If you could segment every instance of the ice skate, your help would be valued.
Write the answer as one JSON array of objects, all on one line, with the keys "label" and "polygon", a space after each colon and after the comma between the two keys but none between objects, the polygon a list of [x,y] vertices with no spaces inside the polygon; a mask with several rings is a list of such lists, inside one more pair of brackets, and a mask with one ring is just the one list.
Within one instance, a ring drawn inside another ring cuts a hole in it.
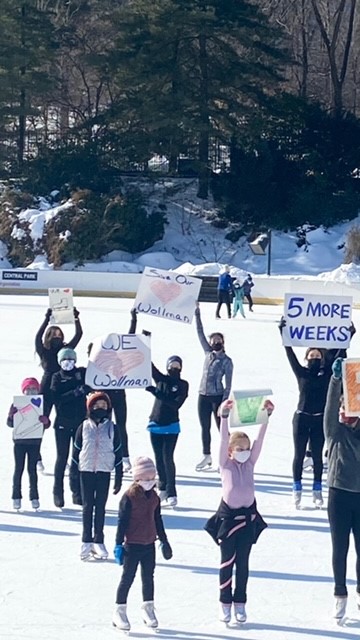
[{"label": "ice skate", "polygon": [[67,463],[65,468],[64,475],[68,477],[70,473],[70,467],[68,463]]},{"label": "ice skate", "polygon": [[242,623],[246,622],[247,617],[244,603],[234,603],[234,608],[235,620],[240,623]]},{"label": "ice skate", "polygon": [[113,613],[112,622],[113,626],[121,630],[126,631],[130,631],[130,623],[128,619],[126,610],[128,606],[125,604],[117,604]]},{"label": "ice skate", "polygon": [[356,602],[358,610],[360,610],[360,593],[358,592],[356,592]]},{"label": "ice skate", "polygon": [[38,473],[43,473],[45,472],[45,468],[43,463],[40,459],[37,463],[36,468]]},{"label": "ice skate", "polygon": [[94,556],[98,559],[105,560],[108,558],[108,552],[104,544],[102,543],[95,543],[95,541],[92,545],[92,552]]},{"label": "ice skate", "polygon": [[158,621],[155,614],[154,605],[153,601],[148,601],[143,603],[142,607],[142,614],[143,620],[147,627],[156,628],[158,627]]},{"label": "ice skate", "polygon": [[132,466],[129,457],[124,457],[122,458],[123,468],[123,473],[127,473],[131,471]]},{"label": "ice skate", "polygon": [[167,494],[167,492],[163,490],[160,490],[158,494],[159,496],[160,502],[166,504]]},{"label": "ice skate", "polygon": [[206,467],[210,467],[212,464],[212,459],[210,454],[205,454],[207,455],[204,455],[201,461],[196,465],[195,469],[196,471],[200,471],[206,468]]},{"label": "ice skate", "polygon": [[13,509],[17,510],[17,511],[21,509],[21,499],[13,499]]},{"label": "ice skate", "polygon": [[166,502],[169,507],[173,507],[177,506],[177,497],[175,496],[171,496],[173,497],[168,497]]},{"label": "ice skate", "polygon": [[335,600],[333,616],[335,619],[340,620],[345,616],[346,609],[347,603],[347,597],[339,597],[335,596]]},{"label": "ice skate", "polygon": [[313,461],[312,457],[308,456],[307,455],[304,459],[303,464],[303,471],[311,471],[313,468]]},{"label": "ice skate", "polygon": [[302,491],[300,490],[293,490],[293,502],[296,509],[299,509],[301,505]]},{"label": "ice skate", "polygon": [[220,603],[219,616],[219,620],[222,622],[229,623],[231,620],[231,604],[224,603]]},{"label": "ice skate", "polygon": [[322,507],[324,503],[321,490],[313,490],[313,502],[316,508],[320,508]]},{"label": "ice skate", "polygon": [[40,508],[40,504],[38,499],[32,499],[31,501],[31,505],[34,510],[38,510]]},{"label": "ice skate", "polygon": [[54,494],[54,504],[57,508],[61,508],[60,509],[64,507],[64,500],[63,496],[58,495]]},{"label": "ice skate", "polygon": [[92,552],[93,544],[90,542],[85,542],[81,544],[80,556],[81,560],[85,561],[86,560],[90,559],[92,556]]}]

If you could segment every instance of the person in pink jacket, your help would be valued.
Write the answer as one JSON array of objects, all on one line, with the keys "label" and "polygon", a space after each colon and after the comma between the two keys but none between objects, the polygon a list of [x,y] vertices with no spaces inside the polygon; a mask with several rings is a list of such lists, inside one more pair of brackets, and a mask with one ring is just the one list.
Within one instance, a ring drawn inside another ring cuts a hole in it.
[{"label": "person in pink jacket", "polygon": [[[251,446],[249,437],[243,431],[234,431],[230,436],[228,428],[228,417],[233,404],[233,400],[226,400],[220,405],[219,412],[221,418],[220,435],[219,465],[222,485],[222,499],[217,513],[208,520],[205,526],[206,530],[220,546],[221,560],[219,577],[220,581],[220,620],[227,623],[231,621],[231,610],[234,603],[235,621],[242,623],[246,621],[246,592],[249,570],[249,558],[252,547],[263,530],[267,526],[257,510],[255,497],[254,478],[254,467],[260,454],[268,423],[261,425],[257,437]],[[265,407],[270,416],[274,408],[273,404],[267,399]],[[235,566],[235,589],[232,591],[232,575]]]}]

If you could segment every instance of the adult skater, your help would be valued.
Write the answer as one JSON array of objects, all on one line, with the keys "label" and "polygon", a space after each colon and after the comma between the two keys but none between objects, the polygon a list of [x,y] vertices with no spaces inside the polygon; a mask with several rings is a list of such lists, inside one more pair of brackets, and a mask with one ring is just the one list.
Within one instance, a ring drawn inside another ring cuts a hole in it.
[{"label": "adult skater", "polygon": [[253,310],[253,301],[251,293],[251,289],[253,288],[254,284],[251,274],[247,274],[247,276],[242,285],[244,296],[247,300],[249,305],[249,311],[252,312]]},{"label": "adult skater", "polygon": [[352,531],[355,545],[356,559],[356,602],[360,610],[360,455],[360,418],[348,417],[345,413],[344,400],[342,394],[342,358],[337,358],[332,367],[333,374],[330,380],[325,409],[324,422],[325,433],[328,450],[328,513],[332,544],[332,563],[335,586],[334,591],[335,600],[334,617],[340,620],[345,615],[347,603],[346,570],[350,536]]},{"label": "adult skater", "polygon": [[[228,416],[233,405],[232,400],[227,400],[221,404],[219,412],[221,417],[219,463],[222,486],[222,499],[216,514],[208,520],[205,528],[220,546],[221,560],[219,577],[220,587],[220,620],[229,624],[231,617],[231,609],[233,603],[235,621],[242,623],[246,621],[245,605],[247,600],[247,586],[249,571],[249,557],[253,545],[266,525],[257,511],[254,489],[254,467],[260,454],[268,423],[261,426],[257,436],[251,447],[249,438],[243,431],[235,431],[229,436]],[[267,400],[264,406],[270,416],[275,406]],[[232,575],[235,567],[235,588],[232,592]]]},{"label": "adult skater", "polygon": [[152,377],[157,386],[150,386],[145,389],[156,396],[147,428],[150,433],[151,444],[154,452],[158,477],[159,496],[162,503],[172,507],[177,505],[177,494],[175,481],[176,473],[174,458],[174,452],[180,431],[179,410],[187,398],[189,385],[187,381],[181,379],[182,359],[175,354],[167,359],[166,366],[166,374],[160,372],[152,362]]},{"label": "adult skater", "polygon": [[[209,335],[209,342],[205,336],[201,319],[199,303],[197,303],[195,314],[197,331],[200,343],[205,353],[205,358],[199,392],[198,401],[198,412],[201,429],[203,453],[203,457],[196,467],[197,472],[212,464],[211,453],[211,417],[213,413],[218,429],[220,428],[220,419],[218,415],[218,410],[221,403],[228,398],[231,389],[233,369],[233,363],[230,357],[225,354],[224,338],[223,334],[219,332],[215,332]],[[225,377],[225,386],[222,384]]]},{"label": "adult skater", "polygon": [[[86,403],[86,396],[92,389],[85,384],[86,367],[76,367],[77,356],[74,350],[67,347],[60,350],[57,355],[60,371],[53,374],[51,386],[56,412],[56,416],[54,424],[57,457],[55,462],[53,495],[55,506],[60,508],[64,507],[64,475],[71,443],[74,439],[78,427],[85,419],[87,410]],[[80,484],[75,492],[73,482],[72,484],[73,504],[82,505]]]},{"label": "adult skater", "polygon": [[234,292],[233,284],[232,279],[230,275],[230,269],[229,265],[225,265],[223,273],[219,275],[218,282],[217,292],[218,302],[216,310],[216,318],[220,318],[220,310],[223,303],[227,306],[228,318],[231,318],[231,303]]}]

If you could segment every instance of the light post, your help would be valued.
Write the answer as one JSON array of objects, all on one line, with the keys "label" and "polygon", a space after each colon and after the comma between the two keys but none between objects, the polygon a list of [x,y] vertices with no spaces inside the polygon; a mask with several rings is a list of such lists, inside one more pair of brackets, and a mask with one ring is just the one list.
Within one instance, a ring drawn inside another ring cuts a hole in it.
[{"label": "light post", "polygon": [[[270,228],[265,232],[261,232],[257,233],[255,239],[248,240],[249,246],[254,255],[265,255],[267,250],[267,275],[270,276],[271,274],[271,247],[272,233]],[[254,238],[254,236],[251,237]]]}]

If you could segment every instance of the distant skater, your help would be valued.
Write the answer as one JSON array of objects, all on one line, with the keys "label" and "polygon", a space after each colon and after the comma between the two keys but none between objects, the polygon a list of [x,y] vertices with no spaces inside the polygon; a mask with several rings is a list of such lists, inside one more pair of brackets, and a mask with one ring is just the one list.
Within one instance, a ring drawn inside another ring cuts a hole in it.
[{"label": "distant skater", "polygon": [[253,310],[253,301],[251,293],[251,289],[254,287],[254,283],[251,274],[247,274],[247,276],[242,285],[244,296],[247,300],[249,305],[249,311],[252,312]]},{"label": "distant skater", "polygon": [[223,303],[226,305],[228,316],[228,318],[231,318],[231,303],[234,292],[233,282],[230,273],[230,269],[229,265],[225,265],[223,273],[219,275],[218,281],[217,294],[218,298],[218,302],[216,310],[216,318],[220,318],[220,310]]},{"label": "distant skater", "polygon": [[244,319],[245,317],[243,304],[244,298],[244,290],[240,283],[239,279],[236,279],[233,286],[234,287],[234,291],[233,312],[232,316],[234,319],[239,311],[241,315]]}]

